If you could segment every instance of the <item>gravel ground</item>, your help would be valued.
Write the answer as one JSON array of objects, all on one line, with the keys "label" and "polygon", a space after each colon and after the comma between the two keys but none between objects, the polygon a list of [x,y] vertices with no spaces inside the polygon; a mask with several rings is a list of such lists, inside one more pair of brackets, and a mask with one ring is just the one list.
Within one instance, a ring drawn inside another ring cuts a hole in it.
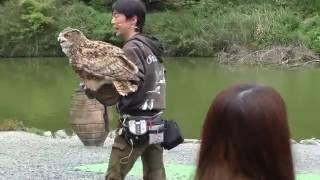
[{"label": "gravel ground", "polygon": [[[52,138],[24,132],[0,132],[0,179],[6,180],[25,179],[39,180],[50,179],[66,179],[70,180],[87,179],[104,179],[104,174],[89,173],[89,172],[74,171],[73,168],[84,164],[104,163],[107,159],[111,149],[112,139],[107,139],[103,147],[87,147],[83,146],[79,139],[75,136],[65,139]],[[311,145],[293,144],[293,148],[296,171],[299,173],[320,172],[320,145]],[[164,156],[165,163],[194,164],[195,162],[198,150],[198,144],[190,142],[189,143],[185,143],[169,151],[165,151]],[[137,178],[129,177],[125,179],[133,180]]]}]

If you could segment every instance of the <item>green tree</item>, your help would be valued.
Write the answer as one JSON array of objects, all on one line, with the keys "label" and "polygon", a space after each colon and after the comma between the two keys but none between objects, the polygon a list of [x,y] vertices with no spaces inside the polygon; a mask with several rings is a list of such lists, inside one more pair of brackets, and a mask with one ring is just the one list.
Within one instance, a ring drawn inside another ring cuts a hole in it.
[{"label": "green tree", "polygon": [[39,50],[39,40],[41,36],[45,35],[47,29],[54,23],[54,19],[49,14],[49,8],[51,7],[52,1],[53,0],[23,0],[20,5],[21,5],[22,9],[21,19],[25,25],[23,29],[22,35],[26,38],[34,43],[34,53],[37,57]]}]

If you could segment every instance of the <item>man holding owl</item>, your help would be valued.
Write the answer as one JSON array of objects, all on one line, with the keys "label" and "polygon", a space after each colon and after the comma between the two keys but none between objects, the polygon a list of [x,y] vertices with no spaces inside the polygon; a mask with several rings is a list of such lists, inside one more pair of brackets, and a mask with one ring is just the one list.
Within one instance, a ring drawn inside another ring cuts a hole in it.
[{"label": "man holding owl", "polygon": [[[112,7],[112,24],[117,35],[126,41],[122,49],[106,42],[100,41],[90,40],[79,30],[68,27],[58,34],[58,40],[63,51],[69,59],[70,63],[83,82],[81,86],[89,98],[95,98],[106,107],[117,103],[117,108],[120,115],[119,122],[119,127],[113,144],[105,179],[110,180],[120,180],[124,179],[133,166],[136,161],[140,156],[143,164],[143,179],[148,180],[164,180],[166,178],[163,160],[163,148],[170,149],[184,141],[177,127],[173,121],[163,120],[161,116],[165,108],[165,97],[166,89],[165,72],[161,57],[163,50],[162,46],[156,38],[146,36],[142,34],[145,21],[146,12],[146,8],[144,4],[141,0],[117,0]],[[105,111],[105,120],[107,120],[107,111]]]},{"label": "man holding owl", "polygon": [[[142,35],[146,13],[146,8],[143,2],[139,0],[118,0],[113,4],[112,11],[112,24],[117,35],[125,40],[125,44],[122,48],[127,58],[135,64],[138,68],[138,75],[139,81],[134,81],[138,87],[136,91],[120,97],[117,107],[120,115],[120,121],[119,130],[113,144],[105,179],[110,180],[117,180],[124,179],[127,174],[133,166],[138,157],[141,157],[143,165],[143,178],[147,180],[162,180],[166,178],[163,160],[163,149],[160,144],[161,140],[157,142],[157,137],[151,142],[151,137],[146,141],[143,139],[137,139],[130,137],[124,126],[129,126],[127,122],[133,122],[133,126],[135,130],[143,131],[144,123],[149,124],[161,120],[161,114],[165,108],[165,90],[166,84],[164,74],[164,69],[161,57],[163,49],[157,39]],[[132,121],[128,120],[135,119]]]}]

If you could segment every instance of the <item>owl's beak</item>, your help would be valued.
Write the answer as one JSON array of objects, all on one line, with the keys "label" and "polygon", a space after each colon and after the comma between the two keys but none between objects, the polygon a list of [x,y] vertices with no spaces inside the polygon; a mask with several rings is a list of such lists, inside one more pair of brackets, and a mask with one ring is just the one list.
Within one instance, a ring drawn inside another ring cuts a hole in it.
[{"label": "owl's beak", "polygon": [[60,33],[57,39],[58,42],[62,43],[66,41],[66,40]]},{"label": "owl's beak", "polygon": [[59,40],[57,41],[61,43],[65,42],[65,39],[60,37],[59,36],[57,40]]}]

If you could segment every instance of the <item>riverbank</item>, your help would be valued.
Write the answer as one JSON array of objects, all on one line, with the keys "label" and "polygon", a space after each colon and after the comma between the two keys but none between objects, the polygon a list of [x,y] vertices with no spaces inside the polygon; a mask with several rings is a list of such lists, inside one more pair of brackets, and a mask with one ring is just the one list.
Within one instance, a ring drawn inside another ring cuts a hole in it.
[{"label": "riverbank", "polygon": [[[62,138],[55,138],[37,135],[32,133],[17,131],[0,132],[0,140],[1,144],[0,155],[0,179],[47,179],[57,179],[61,180],[66,179],[104,179],[104,173],[97,173],[80,171],[76,171],[74,167],[91,164],[104,163],[108,159],[113,139],[109,136],[102,147],[84,147],[77,136],[73,136]],[[295,166],[296,173],[316,173],[320,174],[320,145],[297,144],[292,144]],[[185,143],[180,145],[172,150],[164,152],[164,160],[166,164],[195,165],[199,144],[195,141],[190,140]],[[126,179],[140,179],[134,176],[130,176]]]},{"label": "riverbank", "polygon": [[320,56],[315,53],[309,49],[303,46],[273,46],[263,49],[255,51],[250,50],[244,47],[242,47],[237,45],[233,45],[216,54],[218,62],[221,64],[226,64],[249,65],[275,65],[283,67],[316,67],[320,64]]}]

